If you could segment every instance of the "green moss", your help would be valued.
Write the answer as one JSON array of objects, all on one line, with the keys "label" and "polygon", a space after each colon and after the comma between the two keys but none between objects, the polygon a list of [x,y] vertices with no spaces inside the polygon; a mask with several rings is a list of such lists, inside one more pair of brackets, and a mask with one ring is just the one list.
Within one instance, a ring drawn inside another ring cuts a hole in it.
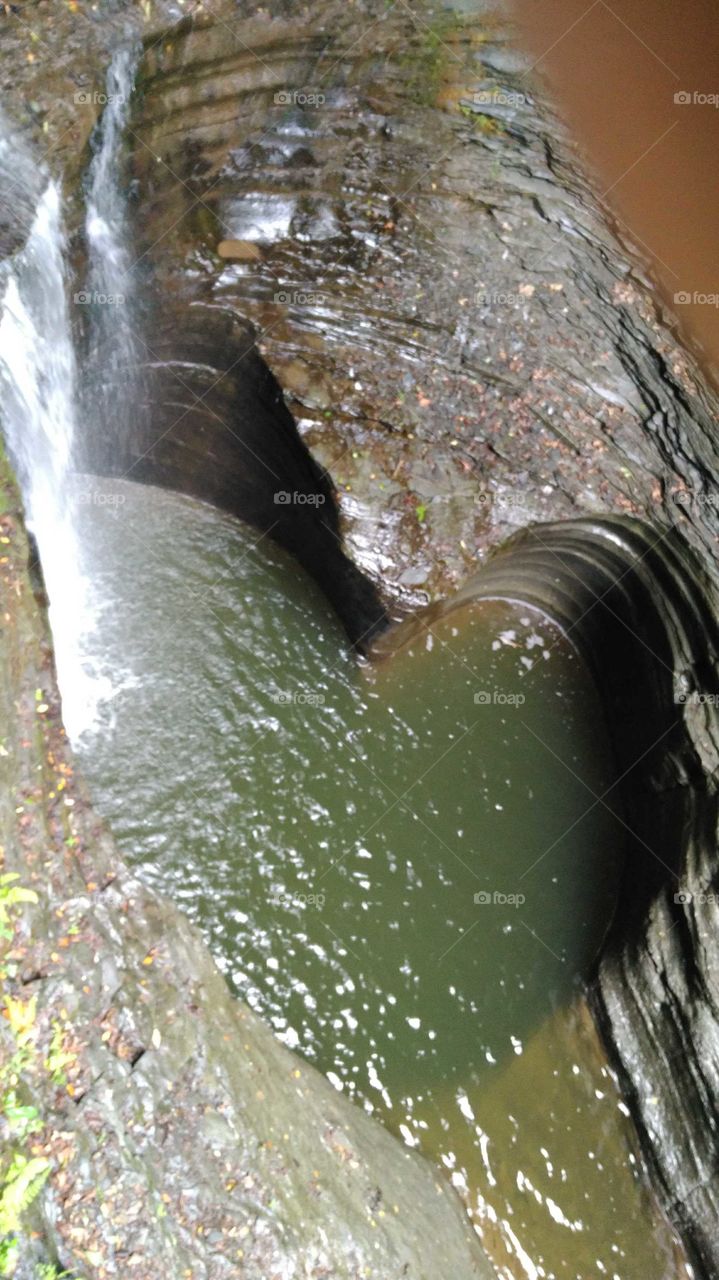
[{"label": "green moss", "polygon": [[194,239],[213,247],[222,237],[222,227],[216,212],[212,207],[200,199],[190,213],[188,219]]},{"label": "green moss", "polygon": [[65,1049],[65,1035],[63,1027],[58,1021],[54,1019],[51,1042],[44,1065],[54,1083],[59,1086],[66,1084],[67,1079],[66,1072],[67,1067],[74,1064],[76,1060],[76,1053]]},{"label": "green moss", "polygon": [[62,1270],[54,1263],[42,1263],[36,1265],[35,1272],[35,1280],[82,1280],[82,1277],[75,1276],[73,1272]]},{"label": "green moss", "polygon": [[480,132],[487,136],[504,135],[506,131],[501,123],[494,118],[484,113],[478,112],[473,108],[465,104],[461,104],[459,107],[460,114],[472,121]]},{"label": "green moss", "polygon": [[446,63],[451,54],[449,45],[460,27],[459,17],[453,11],[443,10],[436,14],[429,12],[419,25],[420,35],[419,41],[400,61],[407,74],[407,95],[410,100],[425,106],[433,106],[440,90]]},{"label": "green moss", "polygon": [[16,873],[7,873],[0,876],[0,938],[10,940],[14,934],[10,927],[13,910],[22,903],[37,903],[37,896],[34,891],[22,888],[14,883],[19,877]]},{"label": "green moss", "polygon": [[18,498],[16,484],[5,451],[1,436],[0,439],[0,517],[17,506]]},{"label": "green moss", "polygon": [[500,135],[506,132],[501,124],[495,119],[482,113],[475,114],[476,125],[480,132],[487,136],[493,136]]}]

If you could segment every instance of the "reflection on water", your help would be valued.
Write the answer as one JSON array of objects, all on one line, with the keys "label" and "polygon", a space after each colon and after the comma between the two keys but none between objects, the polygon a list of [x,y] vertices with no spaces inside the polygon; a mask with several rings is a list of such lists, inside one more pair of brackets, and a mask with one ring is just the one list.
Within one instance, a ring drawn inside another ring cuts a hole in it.
[{"label": "reflection on water", "polygon": [[[284,555],[222,514],[166,493],[125,484],[104,491],[94,482],[96,499],[82,506],[98,590],[106,605],[93,661],[123,675],[103,730],[81,740],[80,753],[97,801],[128,855],[197,922],[233,985],[270,1023],[283,1041],[315,1062],[334,1084],[446,1168],[506,1276],[663,1276],[666,1244],[653,1227],[629,1154],[617,1090],[602,1064],[574,1057],[577,1037],[553,1031],[555,1012],[570,1006],[609,921],[622,846],[622,825],[609,811],[612,775],[594,691],[570,645],[544,619],[524,608],[497,603],[466,607],[437,623],[423,640],[378,670],[358,672],[324,603]],[[578,1061],[580,1090],[566,1089]]]}]

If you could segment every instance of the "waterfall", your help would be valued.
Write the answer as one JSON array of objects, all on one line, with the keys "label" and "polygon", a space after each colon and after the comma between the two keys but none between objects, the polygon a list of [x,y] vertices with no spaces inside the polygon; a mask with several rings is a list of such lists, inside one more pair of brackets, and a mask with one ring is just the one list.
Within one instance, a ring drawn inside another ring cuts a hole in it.
[{"label": "waterfall", "polygon": [[133,290],[133,263],[126,222],[126,197],[121,180],[123,139],[126,130],[136,66],[141,47],[126,46],[116,50],[107,72],[104,110],[94,133],[94,154],[87,174],[85,230],[88,256],[87,286],[75,299],[88,307],[87,344],[88,350],[87,369],[83,390],[85,428],[102,441],[102,451],[110,460],[122,455],[132,427],[132,415],[138,413],[140,392],[137,372],[141,364],[142,344],[136,335]]},{"label": "waterfall", "polygon": [[3,291],[0,307],[0,383],[2,420],[9,453],[21,487],[28,525],[38,546],[47,593],[65,727],[70,737],[76,739],[93,721],[105,686],[87,670],[82,660],[83,636],[81,628],[91,628],[93,617],[88,583],[83,573],[76,521],[77,491],[73,491],[70,476],[76,433],[77,376],[67,298],[60,190],[55,182],[48,183],[39,199],[25,247],[4,265],[0,279]]},{"label": "waterfall", "polygon": [[95,132],[95,148],[86,183],[87,287],[72,297],[74,306],[86,309],[87,357],[81,395],[71,325],[60,190],[4,121],[0,119],[0,181],[4,201],[0,214],[0,251],[15,252],[0,268],[0,415],[9,453],[22,490],[28,526],[37,543],[47,592],[65,729],[73,742],[99,722],[100,706],[108,701],[117,685],[88,658],[96,618],[104,605],[83,571],[80,509],[98,499],[95,483],[72,474],[91,455],[112,455],[137,406],[138,344],[131,325],[132,263],[125,223],[125,198],[119,180],[122,141],[139,50],[126,46],[116,52],[109,67],[103,114]]}]

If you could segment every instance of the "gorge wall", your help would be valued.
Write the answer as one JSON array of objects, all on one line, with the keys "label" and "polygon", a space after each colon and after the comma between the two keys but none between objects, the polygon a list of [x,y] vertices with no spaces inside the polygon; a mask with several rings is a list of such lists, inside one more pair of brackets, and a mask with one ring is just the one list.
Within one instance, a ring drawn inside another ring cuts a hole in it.
[{"label": "gorge wall", "polygon": [[[222,1],[184,16],[168,5],[115,10],[113,24],[130,19],[146,43],[128,137],[128,187],[142,212],[134,220],[145,293],[157,318],[145,357],[153,421],[164,431],[183,409],[227,412],[205,355],[181,345],[200,329],[204,351],[221,346],[228,324],[249,335],[283,386],[303,439],[337,484],[349,548],[400,617],[455,589],[491,548],[534,521],[551,524],[503,552],[473,588],[534,598],[575,632],[595,670],[628,774],[623,785],[635,841],[616,923],[592,991],[592,1003],[665,1202],[706,1277],[719,1270],[718,1187],[714,1155],[719,1044],[716,939],[716,815],[717,397],[656,301],[644,263],[600,201],[565,130],[516,50],[505,10],[495,5],[478,15],[318,3],[307,11],[272,5],[260,14]],[[44,85],[37,62],[20,62],[28,35],[16,27],[1,62],[5,85],[25,81],[33,107],[23,124],[41,142],[45,123],[57,143],[50,162],[65,170],[71,199],[87,161],[91,118],[66,111],[71,143],[52,113],[69,89]],[[106,62],[96,19],[79,4],[93,55],[76,53],[86,85],[101,93]],[[185,370],[167,359],[178,338]],[[84,255],[78,215],[77,259]],[[142,456],[145,437],[128,446]]]}]

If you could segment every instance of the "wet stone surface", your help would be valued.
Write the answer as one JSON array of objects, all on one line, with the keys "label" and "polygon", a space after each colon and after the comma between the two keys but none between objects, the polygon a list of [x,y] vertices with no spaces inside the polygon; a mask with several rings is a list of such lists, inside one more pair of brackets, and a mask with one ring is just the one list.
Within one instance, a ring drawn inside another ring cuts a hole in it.
[{"label": "wet stone surface", "polygon": [[[143,199],[136,243],[163,294],[176,300],[175,326],[191,300],[208,321],[228,311],[256,324],[261,349],[280,379],[305,437],[338,486],[350,548],[402,608],[446,591],[461,580],[491,544],[529,521],[605,511],[683,523],[693,542],[714,541],[705,519],[675,507],[673,494],[696,486],[700,467],[713,461],[709,396],[655,313],[637,257],[621,248],[605,225],[567,137],[522,69],[502,13],[318,6],[300,16],[272,9],[259,20],[228,6],[210,27],[177,31],[148,51],[140,69],[131,163]],[[220,257],[217,246],[231,239],[245,247],[245,260]],[[417,560],[428,565],[424,581],[407,582],[402,575]],[[676,445],[685,435],[702,461]]]},{"label": "wet stone surface", "polygon": [[[400,613],[451,589],[504,535],[530,521],[589,513],[637,514],[657,523],[659,537],[671,525],[697,554],[716,600],[716,395],[675,340],[672,318],[657,312],[640,259],[606,218],[562,127],[516,57],[502,12],[447,12],[366,5],[268,6],[261,14],[221,1],[189,22],[174,5],[94,10],[80,1],[69,7],[24,6],[19,23],[5,15],[0,70],[10,113],[39,146],[46,140],[49,168],[64,172],[74,208],[96,107],[75,113],[74,92],[102,88],[107,46],[126,19],[147,38],[133,119],[127,180],[138,201],[134,224],[139,273],[164,317],[149,341],[148,365],[185,328],[188,309],[201,310],[209,346],[227,313],[255,324],[265,356],[282,382],[305,439],[334,475],[350,545]],[[682,906],[682,929],[664,906],[651,915],[643,938],[604,975],[605,1035],[632,1088],[635,1119],[662,1173],[665,1196],[682,1228],[700,1235],[707,1275],[716,1256],[716,1180],[707,1146],[706,1106],[715,1096],[717,1044],[710,909],[698,901]],[[703,824],[686,875],[703,891],[715,875],[715,834]],[[0,228],[4,249],[15,247],[22,235],[13,220]],[[679,1099],[656,1116],[653,1097]]]}]

